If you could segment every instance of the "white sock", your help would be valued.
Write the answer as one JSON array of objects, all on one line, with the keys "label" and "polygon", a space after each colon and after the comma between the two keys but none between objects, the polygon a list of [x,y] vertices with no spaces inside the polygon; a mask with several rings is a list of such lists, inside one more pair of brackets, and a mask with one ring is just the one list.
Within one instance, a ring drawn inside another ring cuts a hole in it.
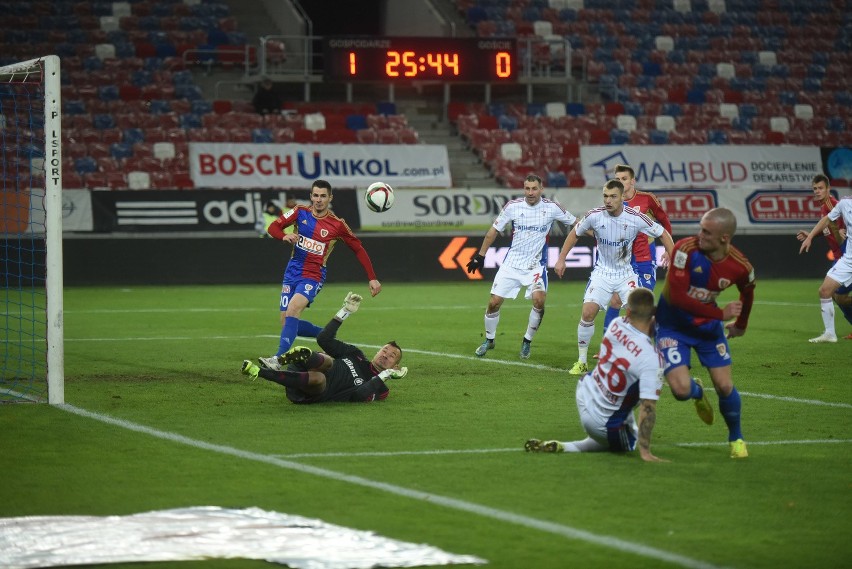
[{"label": "white sock", "polygon": [[607,447],[606,447],[590,437],[580,441],[567,442],[563,442],[564,452],[598,452],[607,450]]},{"label": "white sock", "polygon": [[825,334],[833,336],[836,336],[834,320],[834,308],[832,299],[820,299],[821,314],[825,329]]},{"label": "white sock", "polygon": [[496,336],[496,331],[500,318],[500,312],[498,311],[494,313],[486,313],[484,319],[485,329],[485,333],[486,339],[493,340]]},{"label": "white sock", "polygon": [[525,339],[532,341],[533,338],[538,329],[543,318],[544,309],[539,310],[533,307],[530,312],[528,324],[528,327],[524,336]]},{"label": "white sock", "polygon": [[587,355],[590,341],[594,334],[595,330],[595,325],[594,321],[590,322],[585,322],[582,317],[578,325],[578,360],[582,363],[587,363]]}]

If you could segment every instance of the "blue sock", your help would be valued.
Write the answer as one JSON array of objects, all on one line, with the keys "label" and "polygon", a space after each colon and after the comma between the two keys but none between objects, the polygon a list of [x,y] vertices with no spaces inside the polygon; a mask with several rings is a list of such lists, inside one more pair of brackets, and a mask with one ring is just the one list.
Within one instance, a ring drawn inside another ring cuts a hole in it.
[{"label": "blue sock", "polygon": [[276,356],[279,356],[285,353],[290,349],[298,331],[300,319],[294,317],[285,317],[285,322],[281,332],[279,347]]},{"label": "blue sock", "polygon": [[604,331],[606,331],[614,318],[618,317],[620,312],[620,308],[609,307],[605,313],[604,324]]},{"label": "blue sock", "polygon": [[728,427],[729,433],[729,441],[733,441],[743,438],[740,421],[741,417],[741,399],[739,394],[735,387],[727,397],[719,397],[719,409]]},{"label": "blue sock", "polygon": [[703,395],[703,390],[694,379],[695,378],[690,378],[690,390],[689,394],[684,397],[679,396],[673,392],[674,397],[680,401],[687,401],[691,399],[700,399]]},{"label": "blue sock", "polygon": [[839,308],[846,320],[852,325],[852,305],[848,305],[844,306],[838,305]]},{"label": "blue sock", "polygon": [[297,335],[303,337],[310,337],[315,338],[321,332],[322,328],[315,325],[309,321],[299,320],[298,329]]}]

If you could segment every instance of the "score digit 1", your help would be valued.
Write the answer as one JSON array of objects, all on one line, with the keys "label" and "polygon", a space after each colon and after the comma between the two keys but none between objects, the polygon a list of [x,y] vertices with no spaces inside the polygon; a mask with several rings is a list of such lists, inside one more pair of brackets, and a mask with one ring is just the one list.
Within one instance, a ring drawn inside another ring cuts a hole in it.
[{"label": "score digit 1", "polygon": [[351,76],[356,76],[356,52],[349,52],[349,72]]}]

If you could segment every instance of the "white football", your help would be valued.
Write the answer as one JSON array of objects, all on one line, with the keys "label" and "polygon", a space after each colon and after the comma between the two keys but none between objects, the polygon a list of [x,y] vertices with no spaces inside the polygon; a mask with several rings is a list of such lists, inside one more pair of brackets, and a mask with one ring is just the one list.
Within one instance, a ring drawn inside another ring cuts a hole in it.
[{"label": "white football", "polygon": [[373,211],[379,213],[389,210],[392,206],[394,202],[394,192],[391,186],[382,182],[375,182],[368,187],[365,192],[364,197],[365,202],[368,208]]}]

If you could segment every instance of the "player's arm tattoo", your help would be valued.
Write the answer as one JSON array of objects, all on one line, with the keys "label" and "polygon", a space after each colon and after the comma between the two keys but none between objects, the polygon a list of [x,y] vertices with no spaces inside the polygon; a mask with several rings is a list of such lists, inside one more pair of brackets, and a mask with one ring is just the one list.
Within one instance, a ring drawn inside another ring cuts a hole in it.
[{"label": "player's arm tattoo", "polygon": [[654,428],[656,420],[656,402],[652,400],[640,400],[640,407],[638,432],[638,440],[640,447],[646,451],[650,449],[651,434]]}]

